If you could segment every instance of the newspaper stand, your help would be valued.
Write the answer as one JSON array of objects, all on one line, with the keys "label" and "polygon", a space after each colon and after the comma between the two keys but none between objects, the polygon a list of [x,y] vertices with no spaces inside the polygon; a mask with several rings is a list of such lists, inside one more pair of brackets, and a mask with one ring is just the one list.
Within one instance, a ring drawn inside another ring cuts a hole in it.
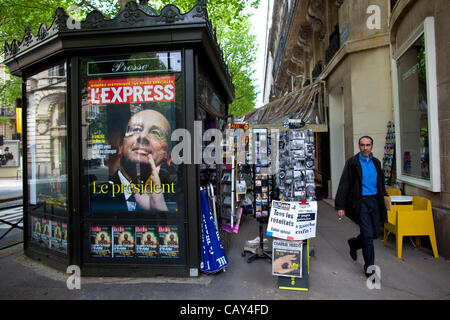
[{"label": "newspaper stand", "polygon": [[[309,239],[303,240],[303,246],[306,242],[306,250],[302,250],[302,265],[307,267],[302,269],[302,278],[288,277],[278,277],[278,283],[279,289],[291,290],[298,291],[309,291],[309,262],[310,254]],[[304,198],[299,202],[302,204],[308,204]]]},{"label": "newspaper stand", "polygon": [[[118,172],[121,148],[125,134],[135,134],[134,128],[130,129],[131,117],[141,111],[157,108],[170,125],[168,130],[184,129],[196,138],[194,121],[202,118],[226,120],[229,105],[234,99],[234,88],[207,12],[205,0],[198,0],[196,5],[187,13],[181,13],[178,7],[169,4],[159,13],[150,6],[130,2],[113,18],[109,19],[97,10],[90,12],[83,21],[76,21],[62,8],[57,8],[51,27],[42,24],[36,36],[28,27],[21,42],[17,40],[5,44],[5,63],[13,75],[23,78],[23,153],[25,162],[23,176],[24,204],[24,252],[28,256],[64,271],[71,265],[80,266],[82,276],[198,276],[201,256],[200,181],[198,165],[182,163],[176,165],[170,200],[165,199],[167,207],[130,212],[138,205],[128,198],[120,209],[113,200],[101,206],[102,212],[93,210],[93,193],[107,195],[117,186],[127,187],[132,184],[111,184],[109,191],[107,183],[113,172]],[[147,136],[170,139],[170,134],[148,130]],[[191,147],[196,148],[200,143],[193,138]],[[172,165],[165,155],[165,165]],[[144,181],[140,181],[143,192]]]},{"label": "newspaper stand", "polygon": [[[305,291],[309,291],[309,261],[310,253],[309,238],[315,234],[317,211],[317,203],[308,203],[304,198],[297,204],[294,202],[283,203],[284,200],[278,203],[274,201],[272,205],[271,217],[273,213],[275,218],[270,220],[271,224],[268,227],[267,234],[275,238],[284,239],[282,240],[277,240],[277,245],[275,245],[275,239],[273,245],[273,274],[278,276],[278,285],[279,289]],[[302,241],[304,249],[298,249],[296,241]],[[283,230],[279,229],[281,225],[290,225],[290,227]],[[299,210],[298,215],[288,214],[293,210]],[[305,212],[301,207],[306,205],[308,208]],[[301,232],[302,236],[297,236],[297,230]],[[296,264],[301,262],[300,270]],[[283,242],[288,244],[280,244],[278,242]],[[296,256],[301,255],[301,257]]]},{"label": "newspaper stand", "polygon": [[259,224],[259,245],[255,248],[249,248],[249,242],[247,242],[243,249],[242,256],[246,256],[246,252],[250,254],[246,262],[250,263],[257,259],[267,259],[272,262],[271,251],[264,248],[264,224],[267,224],[270,207],[269,203],[273,196],[272,184],[273,180],[269,171],[270,163],[269,155],[272,146],[268,128],[253,128],[252,133],[255,137],[254,144],[252,147],[253,156],[257,163],[253,165],[253,208],[254,213]]}]

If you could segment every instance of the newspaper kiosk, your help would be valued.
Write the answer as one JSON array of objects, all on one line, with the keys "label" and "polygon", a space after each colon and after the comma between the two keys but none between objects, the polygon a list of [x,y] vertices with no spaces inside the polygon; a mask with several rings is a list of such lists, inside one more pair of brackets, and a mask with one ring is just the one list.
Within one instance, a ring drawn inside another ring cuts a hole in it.
[{"label": "newspaper kiosk", "polygon": [[27,28],[21,43],[17,40],[5,44],[5,63],[13,74],[23,78],[24,172],[23,176],[24,204],[24,250],[26,255],[64,271],[70,265],[80,265],[82,275],[121,276],[198,276],[200,262],[201,224],[199,167],[193,161],[180,163],[171,158],[171,152],[178,142],[171,139],[176,129],[183,129],[194,137],[194,120],[207,113],[218,119],[226,119],[229,104],[234,100],[234,88],[207,14],[206,1],[199,0],[190,12],[182,14],[176,6],[168,5],[159,13],[149,6],[130,2],[111,20],[97,11],[90,12],[84,21],[77,23],[61,8],[57,9],[52,26],[41,25],[37,36]]}]

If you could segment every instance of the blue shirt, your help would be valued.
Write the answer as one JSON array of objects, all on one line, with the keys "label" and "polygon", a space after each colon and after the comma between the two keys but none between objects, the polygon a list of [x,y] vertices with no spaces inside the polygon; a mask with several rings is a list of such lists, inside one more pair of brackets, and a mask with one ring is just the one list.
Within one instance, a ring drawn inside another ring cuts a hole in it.
[{"label": "blue shirt", "polygon": [[359,152],[359,159],[362,169],[362,196],[368,196],[377,194],[377,172],[371,156],[367,159]]}]

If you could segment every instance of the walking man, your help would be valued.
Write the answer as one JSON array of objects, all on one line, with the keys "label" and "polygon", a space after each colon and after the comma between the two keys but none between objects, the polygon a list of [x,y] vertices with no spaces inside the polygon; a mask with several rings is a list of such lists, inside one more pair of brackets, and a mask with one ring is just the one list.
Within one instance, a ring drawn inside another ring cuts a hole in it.
[{"label": "walking man", "polygon": [[356,238],[352,238],[347,241],[350,247],[350,254],[353,260],[357,261],[357,250],[362,249],[364,261],[364,272],[368,278],[372,273],[368,273],[367,269],[375,263],[375,255],[373,241],[380,235],[380,228],[387,220],[387,214],[384,199],[387,195],[384,184],[384,177],[380,161],[372,155],[373,139],[368,136],[364,136],[359,139],[359,144],[360,152],[346,161],[338,188],[334,205],[340,219],[345,215],[360,225],[360,233]]}]

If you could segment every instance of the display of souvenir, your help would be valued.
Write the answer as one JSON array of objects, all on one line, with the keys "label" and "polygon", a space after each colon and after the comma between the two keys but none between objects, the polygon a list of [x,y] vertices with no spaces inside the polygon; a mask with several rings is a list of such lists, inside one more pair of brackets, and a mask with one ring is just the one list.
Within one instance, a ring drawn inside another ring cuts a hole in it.
[{"label": "display of souvenir", "polygon": [[286,201],[300,201],[304,199],[311,201],[315,200],[314,167],[315,152],[314,139],[314,133],[310,130],[288,130],[279,133],[279,149],[280,157],[278,174],[280,194],[280,201],[282,197]]}]

